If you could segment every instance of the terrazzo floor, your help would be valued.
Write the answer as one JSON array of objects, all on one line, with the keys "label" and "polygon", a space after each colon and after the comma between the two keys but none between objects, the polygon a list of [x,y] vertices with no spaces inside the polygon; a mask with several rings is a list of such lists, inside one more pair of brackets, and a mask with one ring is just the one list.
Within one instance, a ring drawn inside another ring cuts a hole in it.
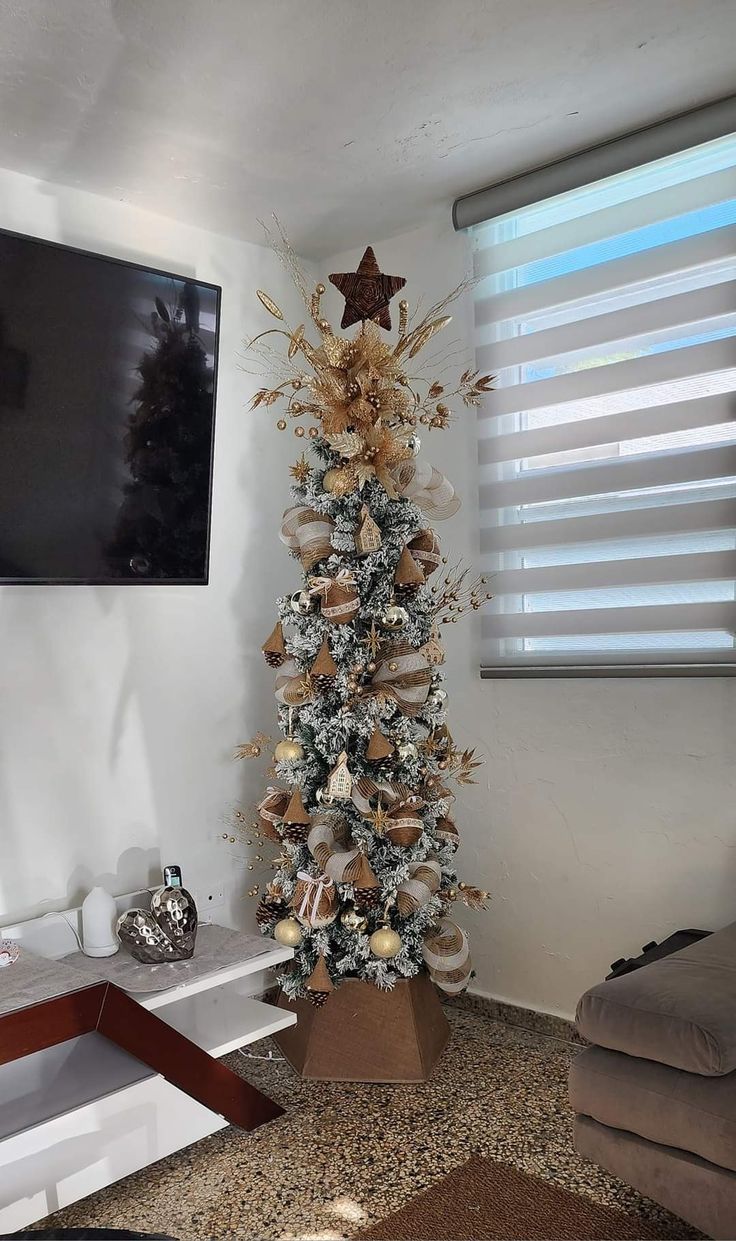
[{"label": "terrazzo floor", "polygon": [[[202,1241],[209,1238],[322,1241],[349,1237],[398,1208],[475,1153],[502,1160],[599,1201],[662,1223],[665,1236],[683,1237],[683,1225],[627,1187],[577,1156],[572,1149],[572,1118],[566,1096],[567,1069],[576,1048],[563,1041],[496,1022],[477,1012],[450,1008],[452,1040],[430,1082],[420,1085],[384,1086],[303,1082],[286,1063],[230,1055],[227,1063],[286,1107],[286,1115],[250,1135],[227,1129],[48,1218],[42,1227],[116,1227],[169,1233],[182,1241]],[[267,1040],[246,1050],[264,1057],[276,1046]]]}]

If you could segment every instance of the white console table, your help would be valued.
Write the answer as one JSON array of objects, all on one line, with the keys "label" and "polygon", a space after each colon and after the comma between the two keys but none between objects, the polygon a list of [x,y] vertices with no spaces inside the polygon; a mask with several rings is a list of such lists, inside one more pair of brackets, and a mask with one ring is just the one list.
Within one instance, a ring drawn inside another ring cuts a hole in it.
[{"label": "white console table", "polygon": [[[0,1236],[10,1233],[220,1129],[228,1122],[98,1032],[91,1032],[0,1065]],[[144,968],[120,957],[79,961],[59,916],[3,929],[28,949],[77,971],[81,988],[106,978],[121,987],[120,965],[139,970],[147,988],[151,983],[151,970],[159,972],[155,990],[126,989],[140,1004],[215,1058],[295,1023],[295,1015],[254,998],[253,992],[266,989],[269,969],[293,956],[292,950],[254,936],[239,936],[220,928],[201,926],[198,937],[199,961]],[[15,965],[0,971],[0,1013],[4,991],[9,997]],[[133,897],[121,899],[121,909],[137,902]],[[64,916],[74,924],[78,911],[68,911]],[[218,957],[218,946],[227,943],[227,951]]]}]

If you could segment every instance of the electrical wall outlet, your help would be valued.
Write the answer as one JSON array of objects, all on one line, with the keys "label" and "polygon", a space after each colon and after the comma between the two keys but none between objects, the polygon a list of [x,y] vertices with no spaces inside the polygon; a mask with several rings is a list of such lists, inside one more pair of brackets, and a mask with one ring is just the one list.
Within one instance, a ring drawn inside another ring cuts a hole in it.
[{"label": "electrical wall outlet", "polygon": [[224,887],[220,885],[212,885],[202,891],[196,898],[199,919],[200,923],[205,924],[217,921],[217,914],[225,907],[225,896]]}]

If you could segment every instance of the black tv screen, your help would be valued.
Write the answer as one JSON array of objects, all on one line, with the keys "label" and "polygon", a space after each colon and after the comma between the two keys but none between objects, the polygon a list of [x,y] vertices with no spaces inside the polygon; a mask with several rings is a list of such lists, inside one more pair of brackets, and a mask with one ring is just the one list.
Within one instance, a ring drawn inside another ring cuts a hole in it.
[{"label": "black tv screen", "polygon": [[0,583],[207,583],[220,290],[217,286],[0,230]]}]

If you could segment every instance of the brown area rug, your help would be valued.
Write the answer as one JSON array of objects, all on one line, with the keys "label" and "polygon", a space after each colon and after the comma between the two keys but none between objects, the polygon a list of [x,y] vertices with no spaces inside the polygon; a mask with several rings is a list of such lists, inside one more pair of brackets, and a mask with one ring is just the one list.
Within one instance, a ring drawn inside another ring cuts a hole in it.
[{"label": "brown area rug", "polygon": [[700,1235],[683,1223],[680,1231],[673,1232],[619,1210],[597,1204],[565,1189],[490,1159],[475,1157],[411,1201],[407,1206],[358,1234],[359,1238],[371,1238],[382,1241],[638,1241],[651,1238],[667,1238],[674,1241]]}]

